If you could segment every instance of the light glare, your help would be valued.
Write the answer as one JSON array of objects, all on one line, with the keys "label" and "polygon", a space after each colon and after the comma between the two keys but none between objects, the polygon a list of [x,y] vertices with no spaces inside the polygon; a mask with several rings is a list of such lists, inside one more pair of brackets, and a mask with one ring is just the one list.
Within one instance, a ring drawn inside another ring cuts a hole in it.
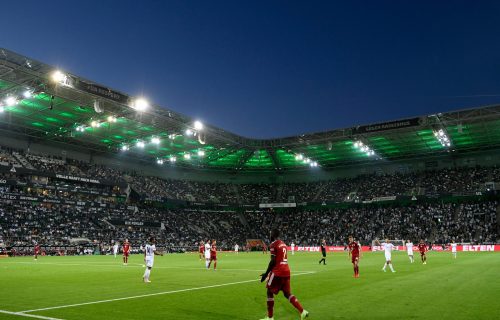
[{"label": "light glare", "polygon": [[7,97],[4,101],[7,106],[12,106],[17,104],[17,99],[15,97],[11,96],[10,96],[8,97]]},{"label": "light glare", "polygon": [[144,111],[149,108],[149,102],[144,98],[137,98],[134,102],[132,107],[138,111]]},{"label": "light glare", "polygon": [[204,126],[203,127],[203,123],[199,121],[195,121],[194,124],[194,128],[197,130],[202,130]]},{"label": "light glare", "polygon": [[155,144],[160,144],[160,139],[157,137],[153,137],[151,140],[152,143]]}]

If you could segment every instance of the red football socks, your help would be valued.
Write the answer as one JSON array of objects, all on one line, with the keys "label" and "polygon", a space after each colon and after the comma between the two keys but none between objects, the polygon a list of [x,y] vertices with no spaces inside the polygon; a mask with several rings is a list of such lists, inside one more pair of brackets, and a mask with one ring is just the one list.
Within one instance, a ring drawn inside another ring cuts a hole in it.
[{"label": "red football socks", "polygon": [[289,299],[290,303],[301,313],[303,312],[303,308],[297,298],[293,295],[289,297]]},{"label": "red football socks", "polygon": [[269,298],[267,299],[267,303],[268,317],[271,318],[273,317],[274,302],[274,298]]}]

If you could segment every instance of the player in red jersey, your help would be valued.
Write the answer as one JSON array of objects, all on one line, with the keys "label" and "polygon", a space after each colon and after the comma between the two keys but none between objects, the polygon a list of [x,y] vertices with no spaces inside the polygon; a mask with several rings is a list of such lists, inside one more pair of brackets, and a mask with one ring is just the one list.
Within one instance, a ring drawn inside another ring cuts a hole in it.
[{"label": "player in red jersey", "polygon": [[290,281],[290,271],[287,259],[287,247],[285,243],[279,239],[280,234],[278,229],[273,229],[270,235],[272,243],[271,242],[270,249],[271,259],[265,273],[261,274],[261,282],[267,281],[266,287],[267,289],[267,317],[261,320],[273,320],[274,304],[274,295],[277,295],[280,290],[293,306],[297,309],[300,314],[300,319],[302,320],[308,317],[308,311],[304,310],[297,298],[291,294]]},{"label": "player in red jersey", "polygon": [[359,278],[359,261],[361,256],[360,254],[361,252],[359,244],[355,242],[353,236],[349,236],[349,242],[348,246],[349,252],[349,257],[351,257],[351,261],[353,265],[354,271],[354,276],[355,278]]},{"label": "player in red jersey", "polygon": [[427,249],[427,245],[425,244],[423,239],[421,239],[419,244],[418,245],[418,250],[420,251],[422,263],[425,264],[426,264],[426,259],[427,261],[426,255]]},{"label": "player in red jersey", "polygon": [[40,248],[39,244],[36,243],[34,249],[34,260],[37,260],[38,256],[40,253]]},{"label": "player in red jersey", "polygon": [[202,240],[199,245],[199,260],[201,261],[204,257],[204,252],[205,248],[204,243]]},{"label": "player in red jersey", "polygon": [[216,271],[217,261],[217,253],[216,240],[212,240],[212,244],[210,250],[210,261],[209,261],[207,269],[210,269],[210,266],[213,260],[214,263],[214,271]]},{"label": "player in red jersey", "polygon": [[128,259],[130,252],[130,242],[129,244],[128,239],[125,239],[125,240],[122,247],[123,255],[123,263],[124,265],[128,265]]}]

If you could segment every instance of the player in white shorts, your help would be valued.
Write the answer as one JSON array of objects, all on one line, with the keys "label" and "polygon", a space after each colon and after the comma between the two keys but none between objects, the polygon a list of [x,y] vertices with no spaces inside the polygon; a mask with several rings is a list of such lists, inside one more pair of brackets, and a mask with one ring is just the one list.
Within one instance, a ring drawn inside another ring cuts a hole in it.
[{"label": "player in white shorts", "polygon": [[164,254],[156,252],[156,240],[153,236],[149,238],[149,242],[145,247],[144,256],[144,260],[146,267],[145,273],[144,273],[143,277],[143,281],[147,283],[151,282],[149,278],[150,277],[150,273],[154,263],[154,256],[157,255],[163,255]]},{"label": "player in white shorts", "polygon": [[392,260],[392,251],[394,247],[394,246],[392,243],[391,244],[387,238],[386,241],[384,243],[380,244],[381,243],[377,240],[375,240],[378,245],[382,245],[382,246],[384,249],[385,253],[385,257],[386,261],[382,269],[385,273],[386,272],[386,268],[388,265],[393,273],[396,272],[393,268],[391,258]]},{"label": "player in white shorts", "polygon": [[239,250],[239,245],[237,244],[235,244],[234,249],[236,254],[238,254]]},{"label": "player in white shorts", "polygon": [[113,247],[113,251],[115,259],[117,257],[118,251],[119,246],[117,242],[116,242]]},{"label": "player in white shorts", "polygon": [[453,257],[456,259],[457,255],[457,244],[452,240],[451,244],[449,245],[451,245],[451,249]]},{"label": "player in white shorts", "polygon": [[412,244],[411,240],[408,240],[405,245],[407,250],[407,253],[411,263],[415,262],[414,261],[413,252],[413,242]]},{"label": "player in white shorts", "polygon": [[209,269],[210,259],[210,253],[211,247],[210,240],[207,240],[205,243],[205,254],[204,252],[206,263],[206,268]]},{"label": "player in white shorts", "polygon": [[294,255],[295,247],[295,245],[293,241],[291,244],[291,249],[292,255]]}]

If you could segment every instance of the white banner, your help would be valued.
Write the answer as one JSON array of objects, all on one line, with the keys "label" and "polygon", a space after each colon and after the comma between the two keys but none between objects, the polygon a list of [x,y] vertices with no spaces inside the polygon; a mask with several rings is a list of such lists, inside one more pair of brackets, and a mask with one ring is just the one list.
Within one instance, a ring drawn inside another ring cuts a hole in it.
[{"label": "white banner", "polygon": [[296,207],[296,203],[261,203],[263,204],[259,204],[259,208],[285,208]]}]

